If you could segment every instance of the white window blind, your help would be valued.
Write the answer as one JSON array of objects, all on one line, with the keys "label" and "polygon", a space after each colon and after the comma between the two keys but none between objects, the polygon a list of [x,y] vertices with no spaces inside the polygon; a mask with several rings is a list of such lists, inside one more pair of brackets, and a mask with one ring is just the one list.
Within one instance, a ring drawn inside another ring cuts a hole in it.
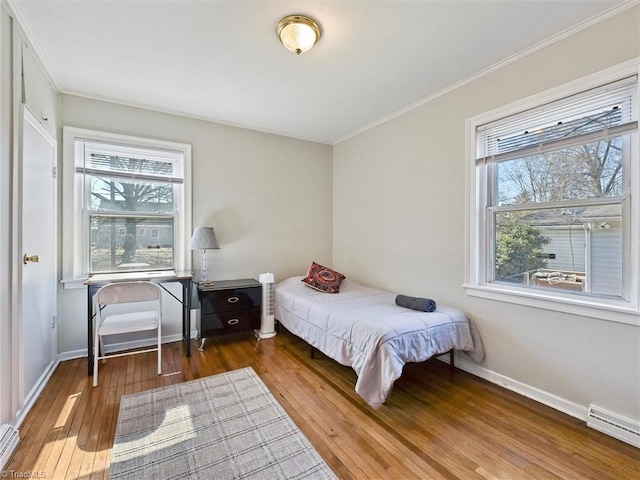
[{"label": "white window blind", "polygon": [[85,139],[76,139],[75,162],[76,172],[88,175],[107,175],[111,178],[117,178],[129,180],[150,181],[157,183],[170,183],[183,184],[183,178],[181,174],[183,157],[182,152],[160,149],[133,147],[121,144],[101,142]]},{"label": "white window blind", "polygon": [[532,155],[541,154],[558,149],[587,143],[597,140],[604,140],[637,130],[638,126],[635,97],[636,93],[637,77],[633,76],[613,83],[556,101],[522,113],[513,115],[476,127],[476,164],[501,162]]}]

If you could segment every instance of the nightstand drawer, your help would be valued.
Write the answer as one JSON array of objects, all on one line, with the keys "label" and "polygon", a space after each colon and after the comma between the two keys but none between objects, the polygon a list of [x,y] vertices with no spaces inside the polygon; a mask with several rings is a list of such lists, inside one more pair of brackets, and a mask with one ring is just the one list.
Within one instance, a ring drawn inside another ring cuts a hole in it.
[{"label": "nightstand drawer", "polygon": [[218,313],[226,311],[248,309],[257,306],[259,307],[261,303],[261,286],[256,287],[229,289],[214,291],[208,291],[200,296],[202,314],[205,315],[216,312]]},{"label": "nightstand drawer", "polygon": [[200,321],[200,329],[199,333],[201,337],[206,337],[239,331],[245,331],[260,328],[260,317],[251,309],[247,309],[235,311],[221,312],[214,314],[202,314]]},{"label": "nightstand drawer", "polygon": [[204,340],[209,337],[215,337],[237,332],[249,332],[260,328],[261,318],[262,285],[254,279],[218,280],[214,285],[198,285],[198,292],[201,308],[200,315],[197,325],[199,336],[202,340],[200,351],[204,348]]}]

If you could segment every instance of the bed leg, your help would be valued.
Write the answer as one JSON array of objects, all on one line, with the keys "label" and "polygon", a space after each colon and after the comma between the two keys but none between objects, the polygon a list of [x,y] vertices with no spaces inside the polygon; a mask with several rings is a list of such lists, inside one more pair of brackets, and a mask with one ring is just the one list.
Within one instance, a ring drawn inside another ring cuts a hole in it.
[{"label": "bed leg", "polygon": [[449,353],[450,359],[450,374],[453,375],[455,371],[455,358],[454,351],[452,348]]},{"label": "bed leg", "polygon": [[311,359],[315,359],[315,348],[312,346],[310,346],[310,357]]}]

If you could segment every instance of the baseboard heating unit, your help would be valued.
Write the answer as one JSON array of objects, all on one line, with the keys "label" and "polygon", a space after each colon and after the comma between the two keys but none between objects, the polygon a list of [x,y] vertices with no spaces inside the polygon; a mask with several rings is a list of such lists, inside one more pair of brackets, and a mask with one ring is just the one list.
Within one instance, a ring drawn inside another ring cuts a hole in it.
[{"label": "baseboard heating unit", "polygon": [[587,425],[592,428],[639,448],[640,448],[640,422],[635,420],[629,419],[601,408],[590,404],[587,415]]},{"label": "baseboard heating unit", "polygon": [[7,424],[3,425],[0,425],[0,477],[2,477],[2,473],[17,445],[19,441],[19,435],[18,430]]}]

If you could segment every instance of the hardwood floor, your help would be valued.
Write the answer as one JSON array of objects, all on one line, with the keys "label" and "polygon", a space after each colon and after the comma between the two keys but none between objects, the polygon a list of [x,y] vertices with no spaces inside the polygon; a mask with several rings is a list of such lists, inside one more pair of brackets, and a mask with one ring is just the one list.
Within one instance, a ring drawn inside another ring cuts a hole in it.
[{"label": "hardwood floor", "polygon": [[21,442],[1,478],[23,478],[28,474],[49,479],[107,478],[112,444],[121,395],[177,383],[247,366],[251,366],[339,477],[345,479],[373,478],[378,479],[636,479],[640,478],[640,450],[589,428],[582,422],[459,370],[451,377],[447,365],[437,360],[407,366],[386,404],[379,410],[371,409],[354,391],[355,373],[318,353],[310,360],[308,345],[284,330],[275,337],[257,342],[250,334],[235,335],[222,339],[208,340],[204,352],[199,352],[194,340],[191,358],[184,358],[181,343],[163,345],[163,375],[155,375],[156,354],[150,353],[112,359],[101,365],[98,387],[94,389],[86,372],[86,358],[61,363],[20,429]]}]

